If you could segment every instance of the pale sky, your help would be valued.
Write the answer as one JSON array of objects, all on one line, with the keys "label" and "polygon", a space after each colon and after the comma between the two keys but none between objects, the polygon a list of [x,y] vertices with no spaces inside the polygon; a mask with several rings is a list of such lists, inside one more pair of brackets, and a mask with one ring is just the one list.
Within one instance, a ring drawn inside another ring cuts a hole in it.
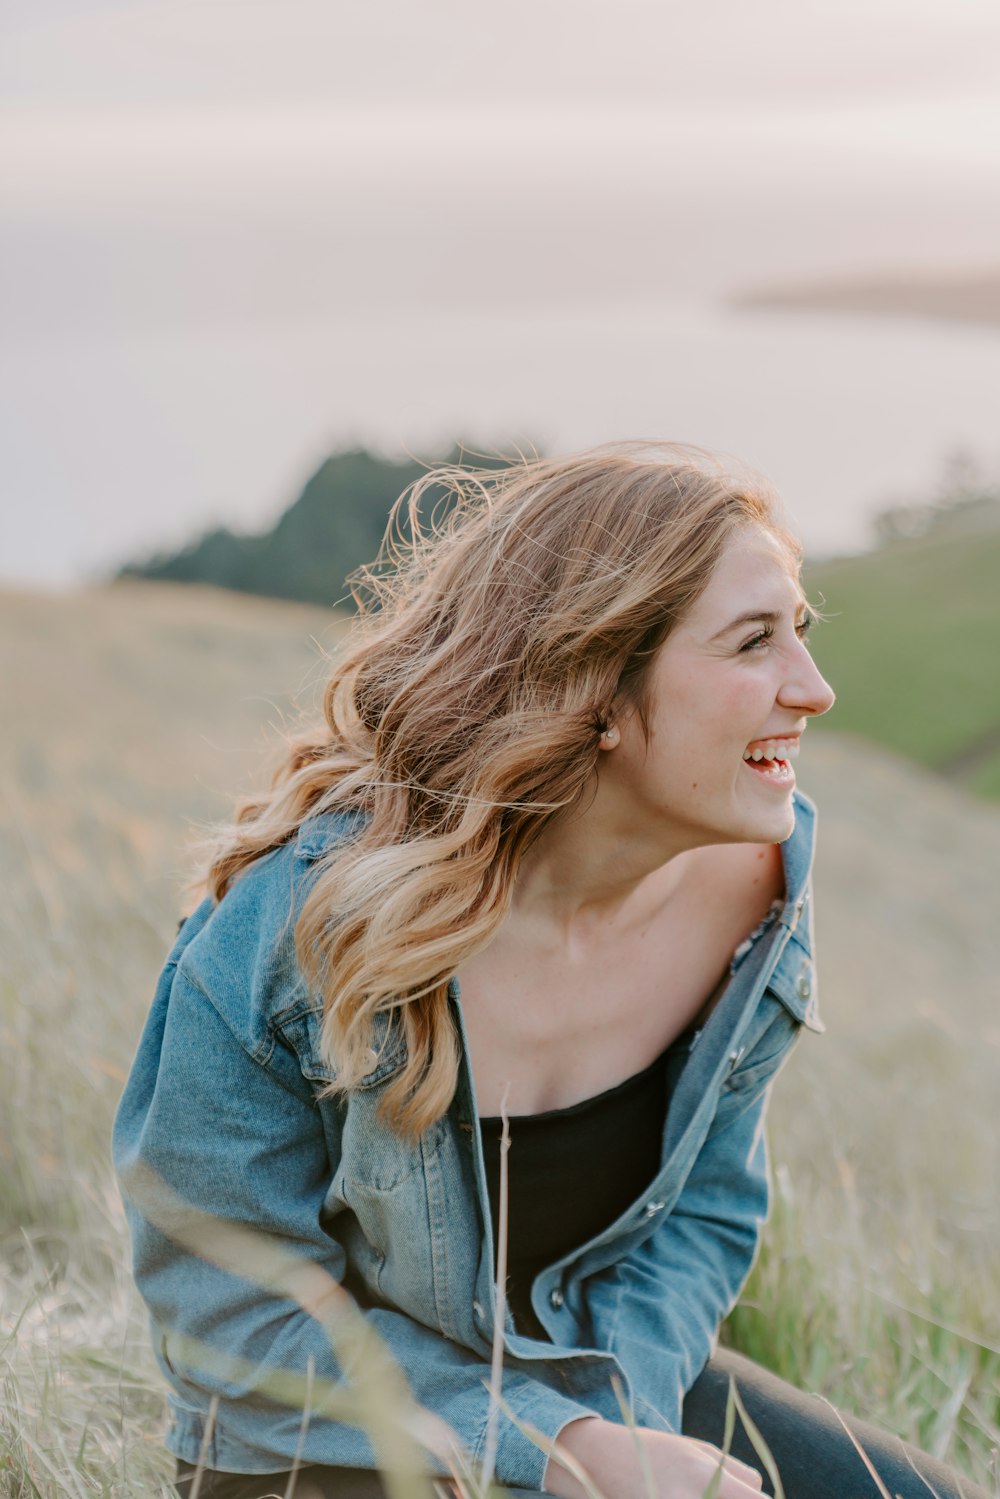
[{"label": "pale sky", "polygon": [[506,0],[502,7],[451,0],[375,0],[365,4],[312,0],[130,0],[102,4],[75,0],[6,0],[0,24],[4,43],[0,87],[7,102],[46,110],[205,105],[222,109],[339,101],[340,105],[532,103],[628,104],[821,102],[955,97],[996,86],[1000,15],[993,0],[688,0],[615,0]]},{"label": "pale sky", "polygon": [[[62,582],[218,521],[257,526],[289,501],[314,462],[344,439],[426,446],[460,435],[502,442],[516,432],[558,447],[628,435],[679,436],[740,452],[805,492],[804,529],[825,547],[854,543],[888,487],[916,482],[954,444],[987,447],[993,423],[979,407],[999,336],[974,330],[874,331],[857,329],[845,343],[828,321],[801,340],[806,324],[718,320],[727,294],[743,285],[828,274],[957,271],[1000,262],[1000,7],[992,0],[678,0],[511,0],[489,9],[461,0],[182,0],[88,4],[81,0],[6,0],[0,16],[0,307],[6,350],[0,376],[0,488],[8,511],[0,577]],[[835,403],[844,428],[841,471],[830,465],[820,408]],[[753,390],[742,395],[740,364],[753,359]]]}]

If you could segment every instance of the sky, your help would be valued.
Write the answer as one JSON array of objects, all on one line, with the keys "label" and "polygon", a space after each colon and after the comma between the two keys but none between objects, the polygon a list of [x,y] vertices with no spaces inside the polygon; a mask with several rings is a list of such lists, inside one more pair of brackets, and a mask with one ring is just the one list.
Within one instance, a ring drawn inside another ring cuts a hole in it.
[{"label": "sky", "polygon": [[348,440],[425,451],[461,435],[487,443],[525,437],[557,450],[617,436],[677,436],[740,453],[790,488],[808,542],[825,550],[862,545],[873,509],[931,477],[947,450],[961,445],[1000,467],[987,391],[1000,372],[997,331],[734,314],[726,299],[742,287],[829,275],[958,273],[1000,263],[1000,6],[975,0],[785,1],[509,0],[501,9],[443,0],[346,5],[337,0],[7,1],[0,15],[0,314],[5,332],[0,384],[0,486],[5,514],[0,580],[58,585],[97,575],[128,555],[179,542],[216,521],[253,528],[273,519],[328,450]]},{"label": "sky", "polygon": [[247,108],[252,112],[306,102],[327,106],[333,97],[344,106],[525,104],[632,105],[765,103],[947,98],[995,86],[1000,20],[992,0],[784,0],[677,0],[670,7],[634,0],[508,0],[502,9],[455,0],[376,0],[363,6],[316,0],[133,0],[7,0],[1,17],[5,44],[0,82],[7,103],[30,110]]}]

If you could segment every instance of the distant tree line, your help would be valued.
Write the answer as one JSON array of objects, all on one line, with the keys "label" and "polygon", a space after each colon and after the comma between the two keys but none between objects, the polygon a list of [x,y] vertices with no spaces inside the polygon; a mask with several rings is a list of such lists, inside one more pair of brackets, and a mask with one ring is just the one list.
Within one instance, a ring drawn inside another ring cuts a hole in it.
[{"label": "distant tree line", "polygon": [[[327,605],[352,602],[345,580],[355,569],[374,560],[382,541],[391,507],[403,491],[435,464],[410,459],[394,460],[357,448],[338,452],[326,459],[270,531],[243,535],[224,527],[213,529],[180,550],[125,565],[119,575],[210,584],[248,593]],[[1000,524],[1000,485],[987,479],[967,453],[952,453],[936,489],[925,500],[907,500],[884,508],[874,521],[879,546],[939,531],[996,529]],[[510,455],[486,455],[457,447],[441,461],[480,468],[497,468],[508,462]],[[445,498],[432,488],[424,500],[424,518]]]},{"label": "distant tree line", "polygon": [[[437,463],[386,459],[359,447],[336,453],[324,461],[270,531],[243,535],[224,527],[213,529],[180,550],[124,565],[118,576],[205,583],[244,592],[326,605],[350,602],[345,580],[355,569],[373,560],[380,548],[391,507],[404,490]],[[510,460],[504,455],[487,456],[468,449],[454,449],[443,461],[478,468],[498,468]],[[430,490],[421,513],[427,515],[444,496]]]},{"label": "distant tree line", "polygon": [[886,507],[875,516],[874,527],[877,544],[883,546],[932,534],[971,534],[1000,528],[1000,482],[986,474],[972,453],[957,448],[947,456],[937,485],[925,498],[904,500]]}]

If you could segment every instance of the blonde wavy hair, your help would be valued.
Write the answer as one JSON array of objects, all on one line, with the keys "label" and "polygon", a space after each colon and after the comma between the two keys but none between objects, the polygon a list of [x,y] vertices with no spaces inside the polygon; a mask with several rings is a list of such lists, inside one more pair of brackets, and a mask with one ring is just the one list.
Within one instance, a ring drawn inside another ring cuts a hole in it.
[{"label": "blonde wavy hair", "polygon": [[[383,1118],[413,1139],[448,1110],[456,1085],[460,1050],[447,990],[454,970],[490,942],[509,909],[520,860],[551,819],[576,806],[596,782],[600,736],[612,713],[637,712],[644,726],[646,673],[656,650],[705,587],[728,539],[748,523],[764,526],[799,555],[779,521],[774,494],[759,477],[736,473],[700,450],[662,443],[600,448],[566,459],[520,461],[500,470],[440,469],[426,473],[397,503],[387,537],[406,530],[407,543],[387,542],[377,564],[357,576],[361,619],[324,690],[322,727],[294,743],[269,792],[240,806],[231,836],[211,863],[206,884],[216,899],[259,857],[293,839],[305,818],[340,809],[363,811],[360,833],[321,865],[296,924],[296,948],[302,975],[324,1002],[321,1048],[336,1073],[335,1092],[349,1092],[371,1070],[373,1027],[381,1011],[403,1024],[406,1063],[385,1088]],[[446,513],[425,530],[421,509],[443,491]]]}]

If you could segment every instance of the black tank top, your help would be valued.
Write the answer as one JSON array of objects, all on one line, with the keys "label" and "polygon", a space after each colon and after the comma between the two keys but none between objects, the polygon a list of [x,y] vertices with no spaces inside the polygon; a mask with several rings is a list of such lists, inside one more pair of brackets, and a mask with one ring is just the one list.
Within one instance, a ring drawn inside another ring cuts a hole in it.
[{"label": "black tank top", "polygon": [[[539,1272],[605,1230],[647,1190],[660,1169],[662,1137],[669,1095],[690,1048],[691,1035],[688,1031],[643,1071],[611,1089],[567,1108],[509,1118],[510,1144],[507,1160],[508,1188],[507,1296],[518,1331],[548,1340],[529,1301],[532,1282]],[[484,1116],[480,1124],[496,1251],[499,1201],[502,1119]]]}]

